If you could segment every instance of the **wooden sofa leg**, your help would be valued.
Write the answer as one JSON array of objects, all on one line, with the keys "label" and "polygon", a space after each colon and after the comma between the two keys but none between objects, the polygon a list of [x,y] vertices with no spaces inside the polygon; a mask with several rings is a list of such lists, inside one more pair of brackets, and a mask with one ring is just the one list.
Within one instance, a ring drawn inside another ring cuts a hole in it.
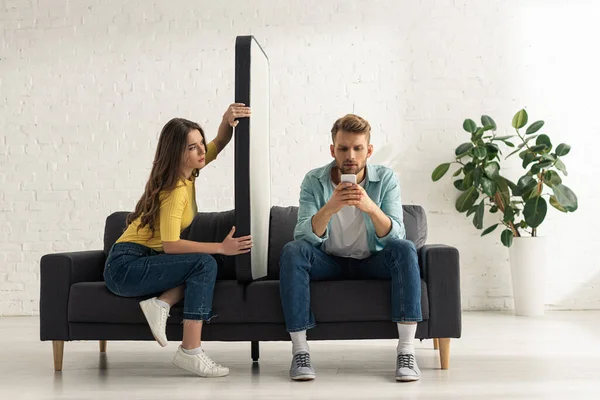
[{"label": "wooden sofa leg", "polygon": [[101,353],[105,353],[106,351],[107,345],[107,341],[105,340],[100,340],[99,343],[99,348]]},{"label": "wooden sofa leg", "polygon": [[251,357],[253,361],[254,362],[258,362],[259,358],[259,342],[257,341],[252,341],[251,344]]},{"label": "wooden sofa leg", "polygon": [[62,369],[63,360],[64,346],[64,341],[52,341],[53,350],[54,364],[54,370],[57,371],[61,371]]},{"label": "wooden sofa leg", "polygon": [[449,338],[440,338],[438,339],[439,345],[439,353],[440,357],[441,369],[445,370],[449,369],[450,357],[450,343],[451,339]]},{"label": "wooden sofa leg", "polygon": [[435,338],[433,340],[434,349],[437,350],[439,349],[439,339]]}]

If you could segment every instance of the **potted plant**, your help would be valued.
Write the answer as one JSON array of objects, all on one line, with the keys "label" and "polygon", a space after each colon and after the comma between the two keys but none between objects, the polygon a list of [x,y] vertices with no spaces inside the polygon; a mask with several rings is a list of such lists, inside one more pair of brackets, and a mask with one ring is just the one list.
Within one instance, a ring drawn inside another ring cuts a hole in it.
[{"label": "potted plant", "polygon": [[[455,160],[436,167],[431,176],[433,181],[439,181],[455,163],[459,167],[453,174],[455,188],[461,192],[456,201],[455,208],[461,213],[471,216],[475,227],[482,230],[486,210],[498,216],[498,222],[484,229],[481,236],[491,233],[499,226],[503,227],[500,233],[501,242],[509,248],[515,309],[517,315],[542,315],[544,310],[545,258],[547,252],[545,239],[538,236],[538,229],[546,217],[548,204],[562,212],[574,212],[577,208],[577,198],[573,191],[563,184],[560,174],[567,177],[567,170],[562,158],[570,152],[570,146],[562,142],[555,149],[548,135],[538,133],[544,125],[544,121],[536,121],[528,126],[528,115],[524,108],[515,114],[511,122],[516,134],[505,136],[496,136],[497,124],[487,115],[481,116],[481,127],[470,119],[464,120],[463,127],[471,136],[470,141],[459,145],[455,150]],[[517,154],[526,173],[515,182],[500,174],[502,150],[500,146],[515,149],[505,159]]]}]

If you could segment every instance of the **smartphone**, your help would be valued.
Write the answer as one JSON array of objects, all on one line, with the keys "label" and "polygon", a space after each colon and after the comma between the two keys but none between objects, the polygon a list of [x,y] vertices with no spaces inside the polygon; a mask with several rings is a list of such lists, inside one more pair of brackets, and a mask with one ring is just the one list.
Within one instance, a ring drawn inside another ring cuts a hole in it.
[{"label": "smartphone", "polygon": [[341,182],[349,182],[355,184],[356,184],[356,175],[354,174],[342,174],[341,177]]}]

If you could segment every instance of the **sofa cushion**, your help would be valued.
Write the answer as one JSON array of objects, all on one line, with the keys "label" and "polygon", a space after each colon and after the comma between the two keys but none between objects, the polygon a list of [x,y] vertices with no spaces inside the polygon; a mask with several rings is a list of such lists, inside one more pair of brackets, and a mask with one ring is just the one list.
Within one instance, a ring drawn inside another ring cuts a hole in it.
[{"label": "sofa cushion", "polygon": [[[324,322],[388,321],[391,313],[390,300],[390,285],[388,281],[378,280],[346,280],[344,281],[329,281],[311,282],[311,304],[316,321]],[[216,316],[210,323],[284,323],[284,319],[279,292],[279,281],[257,281],[246,286],[230,280],[216,282],[213,304],[213,312]],[[104,282],[81,282],[71,286],[68,310],[68,321],[74,323],[80,322],[126,324],[146,324],[138,302],[151,296],[145,296],[129,298],[116,296],[107,289]],[[182,319],[182,301],[170,311],[169,324],[179,324]],[[422,282],[422,309],[424,321],[430,317],[426,284]]]},{"label": "sofa cushion", "polygon": [[[105,282],[81,282],[71,286],[68,310],[68,322],[88,322],[126,324],[145,324],[146,322],[139,306],[140,301],[153,296],[153,295],[126,298],[115,295],[106,288]],[[227,323],[245,322],[250,304],[244,301],[244,285],[234,280],[221,280],[216,283],[213,301],[213,313],[218,317],[211,321]],[[181,324],[183,311],[183,301],[171,308],[168,324]]]},{"label": "sofa cushion", "polygon": [[[316,281],[310,283],[311,303],[311,308],[317,322],[351,322],[374,321],[388,321],[391,317],[391,289],[389,281],[381,280],[337,280],[335,281]],[[252,322],[279,323],[284,323],[284,319],[279,292],[279,281],[266,280],[251,283],[248,287],[247,297],[249,302],[255,305],[251,314]],[[425,282],[421,280],[421,302],[423,320],[429,320],[429,309],[427,288]]]}]

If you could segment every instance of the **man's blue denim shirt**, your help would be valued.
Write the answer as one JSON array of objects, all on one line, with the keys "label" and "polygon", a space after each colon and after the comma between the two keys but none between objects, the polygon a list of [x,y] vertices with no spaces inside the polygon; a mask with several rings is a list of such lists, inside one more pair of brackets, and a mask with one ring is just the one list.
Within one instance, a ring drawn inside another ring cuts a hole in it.
[{"label": "man's blue denim shirt", "polygon": [[[364,212],[363,216],[366,224],[369,250],[373,253],[381,251],[391,241],[398,239],[405,239],[406,235],[404,224],[399,180],[394,171],[386,166],[366,164],[366,179],[364,187],[371,200],[392,220],[392,227],[389,233],[380,239],[377,235],[374,226],[369,216]],[[294,233],[294,240],[304,239],[317,248],[328,238],[330,228],[329,224],[326,231],[322,237],[317,236],[312,229],[312,218],[327,202],[332,197],[334,188],[331,182],[331,170],[335,165],[335,161],[325,166],[312,170],[307,173],[302,183],[299,203],[298,218]]]}]

